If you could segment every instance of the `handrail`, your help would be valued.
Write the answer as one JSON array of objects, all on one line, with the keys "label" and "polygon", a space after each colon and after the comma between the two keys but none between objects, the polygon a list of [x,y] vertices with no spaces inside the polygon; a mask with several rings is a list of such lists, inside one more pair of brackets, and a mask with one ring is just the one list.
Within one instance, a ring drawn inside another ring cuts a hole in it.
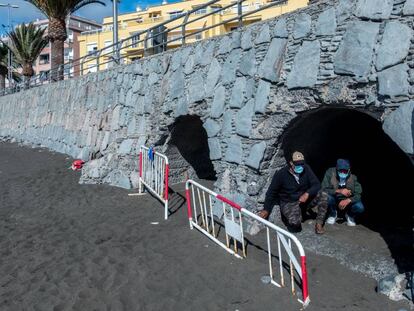
[{"label": "handrail", "polygon": [[[243,24],[243,19],[251,15],[275,6],[285,4],[288,0],[278,0],[262,6],[254,10],[243,12],[242,4],[249,0],[238,0],[238,1],[219,8],[215,8],[202,15],[197,14],[195,18],[189,18],[193,13],[217,3],[223,0],[211,0],[188,11],[181,15],[164,21],[147,29],[139,31],[117,43],[113,43],[101,49],[68,62],[51,69],[45,72],[34,76],[25,82],[17,83],[13,83],[7,88],[0,91],[0,96],[17,92],[22,89],[26,89],[47,83],[51,83],[61,79],[65,79],[84,74],[86,70],[102,71],[108,68],[102,68],[103,65],[114,64],[118,64],[129,56],[126,49],[131,48],[139,48],[136,52],[142,53],[143,57],[147,56],[147,51],[152,50],[151,54],[155,53],[155,48],[164,47],[159,50],[164,51],[168,45],[174,42],[181,42],[182,45],[186,44],[186,39],[220,26],[237,20],[240,28]],[[216,14],[233,15],[235,16],[193,32],[186,32],[186,27],[191,24]],[[169,33],[178,29],[181,29],[181,35],[170,39],[163,38],[159,44],[147,44],[158,36],[165,36]],[[181,23],[157,32],[161,27],[172,24],[178,20],[182,20]],[[237,13],[227,14],[222,14],[235,7],[237,7]],[[100,59],[109,57],[105,62]],[[84,68],[86,64],[90,68]],[[141,39],[141,35],[146,37]],[[115,55],[120,55],[119,59]],[[83,34],[91,33],[88,31]],[[139,47],[143,45],[143,49]]]}]

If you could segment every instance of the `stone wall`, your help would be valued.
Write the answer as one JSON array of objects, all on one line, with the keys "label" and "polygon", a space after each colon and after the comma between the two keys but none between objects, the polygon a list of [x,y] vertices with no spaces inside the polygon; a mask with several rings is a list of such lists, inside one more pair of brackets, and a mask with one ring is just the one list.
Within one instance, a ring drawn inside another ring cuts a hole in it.
[{"label": "stone wall", "polygon": [[[413,154],[414,42],[412,26],[414,22],[414,0],[331,0],[316,2],[306,8],[278,18],[255,24],[221,37],[214,38],[148,58],[132,64],[29,90],[0,98],[0,135],[35,145],[39,145],[89,161],[82,173],[82,182],[105,183],[127,188],[137,187],[137,151],[140,144],[155,145],[158,150],[168,152],[170,129],[177,117],[184,115],[196,115],[200,117],[207,132],[211,159],[218,177],[216,188],[244,205],[254,207],[263,202],[265,190],[274,171],[285,163],[280,145],[283,132],[299,113],[323,106],[337,105],[364,110],[384,122],[384,128],[406,153]],[[183,168],[188,164],[170,147],[178,168],[173,180],[179,181],[184,179]]]}]

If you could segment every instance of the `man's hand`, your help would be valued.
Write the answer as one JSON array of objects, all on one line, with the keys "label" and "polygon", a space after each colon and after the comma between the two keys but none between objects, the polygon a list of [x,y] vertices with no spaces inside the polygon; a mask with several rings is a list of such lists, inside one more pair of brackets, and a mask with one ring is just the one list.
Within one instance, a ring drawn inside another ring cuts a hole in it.
[{"label": "man's hand", "polygon": [[258,212],[257,215],[262,218],[266,219],[269,215],[269,212],[266,210],[262,210]]},{"label": "man's hand", "polygon": [[352,191],[348,189],[344,188],[342,189],[338,189],[337,188],[336,193],[339,193],[345,196],[346,197],[350,197],[352,195]]},{"label": "man's hand", "polygon": [[309,196],[310,195],[306,192],[300,196],[299,201],[300,203],[304,203],[308,200]]},{"label": "man's hand", "polygon": [[351,199],[348,198],[348,199],[341,200],[338,205],[339,209],[343,210],[344,209],[351,203]]}]

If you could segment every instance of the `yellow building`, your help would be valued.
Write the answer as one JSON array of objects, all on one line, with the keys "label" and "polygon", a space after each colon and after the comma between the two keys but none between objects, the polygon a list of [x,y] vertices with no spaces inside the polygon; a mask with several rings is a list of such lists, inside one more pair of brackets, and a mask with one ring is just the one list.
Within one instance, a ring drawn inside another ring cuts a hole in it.
[{"label": "yellow building", "polygon": [[[143,40],[147,35],[152,36],[146,30],[202,6],[208,0],[189,0],[170,4],[166,3],[160,5],[152,6],[143,11],[138,8],[136,12],[119,15],[118,19],[119,25],[119,41],[132,36],[132,38],[124,42],[121,52],[122,62],[128,63],[144,56],[144,44]],[[187,36],[184,43],[189,43],[229,32],[238,26],[236,2],[231,0],[221,0],[209,6],[197,10],[188,16],[188,21],[195,21],[188,24],[183,31],[181,26],[183,18],[176,20],[165,25],[168,29],[167,41],[172,41],[167,44],[166,48],[170,49],[182,45],[181,35],[184,31]],[[101,70],[107,68],[109,60],[112,55],[112,48],[108,47],[113,44],[113,17],[106,17],[103,22],[103,28],[100,30],[83,32],[79,38],[80,56],[91,60],[82,67],[82,74],[97,71],[98,65]],[[304,7],[308,4],[308,0],[286,0],[271,7],[249,15],[243,18],[243,25],[267,19]],[[243,14],[255,10],[263,6],[269,5],[270,0],[247,0],[242,3]],[[232,4],[234,5],[224,10],[202,18],[202,16]],[[98,60],[93,52],[105,48]],[[147,48],[151,48],[153,43],[152,39],[147,41]],[[210,26],[223,22],[222,26],[210,28]],[[151,53],[150,49],[145,53]],[[224,22],[231,19],[232,21]]]}]

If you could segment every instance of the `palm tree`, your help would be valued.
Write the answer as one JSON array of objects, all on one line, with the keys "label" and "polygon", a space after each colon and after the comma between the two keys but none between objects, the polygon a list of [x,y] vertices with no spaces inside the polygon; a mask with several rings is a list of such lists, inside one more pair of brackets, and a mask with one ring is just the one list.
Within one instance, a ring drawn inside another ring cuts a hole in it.
[{"label": "palm tree", "polygon": [[0,47],[0,92],[4,90],[5,88],[5,82],[8,71],[8,51],[7,47],[3,44],[1,44]]},{"label": "palm tree", "polygon": [[37,28],[33,23],[27,24],[29,25],[22,24],[18,26],[12,31],[8,33],[9,41],[6,45],[12,52],[14,60],[22,69],[22,74],[26,83],[28,83],[30,78],[34,75],[33,65],[48,42],[44,35],[46,29]]},{"label": "palm tree", "polygon": [[26,0],[34,5],[48,17],[49,21],[48,37],[51,43],[51,65],[52,69],[60,68],[60,69],[52,71],[52,80],[59,80],[63,79],[63,75],[64,53],[64,43],[67,38],[66,23],[66,17],[85,6],[93,3],[106,4],[100,0]]}]

